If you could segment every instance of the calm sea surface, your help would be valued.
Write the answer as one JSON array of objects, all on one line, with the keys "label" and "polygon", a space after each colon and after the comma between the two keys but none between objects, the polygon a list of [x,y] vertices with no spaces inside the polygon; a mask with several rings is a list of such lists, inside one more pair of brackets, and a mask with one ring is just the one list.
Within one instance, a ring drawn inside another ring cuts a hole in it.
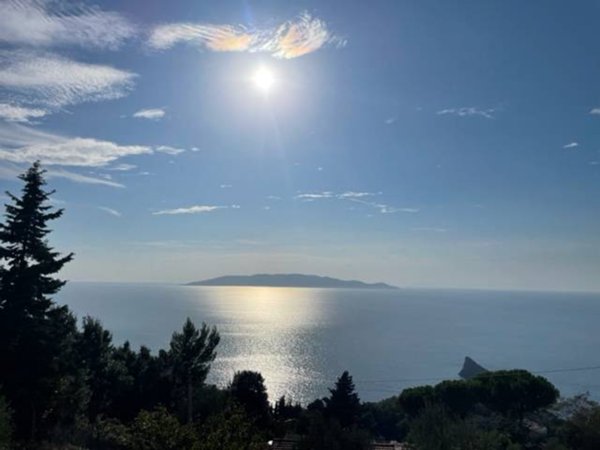
[{"label": "calm sea surface", "polygon": [[129,340],[134,347],[144,344],[154,350],[167,348],[172,332],[180,329],[186,317],[217,326],[223,338],[208,381],[225,386],[236,371],[246,369],[260,371],[265,378],[271,400],[283,395],[304,403],[327,394],[327,389],[344,370],[350,370],[362,400],[376,400],[394,395],[406,387],[456,377],[465,356],[470,356],[488,369],[522,368],[533,371],[541,371],[567,395],[588,391],[596,398],[600,398],[600,370],[560,371],[564,369],[600,366],[600,294],[580,294],[441,290],[405,290],[389,291],[326,289],[241,287],[191,287],[172,285],[144,284],[69,283],[58,296],[58,302],[68,304],[79,317],[89,315],[99,318],[113,334],[116,344]]}]

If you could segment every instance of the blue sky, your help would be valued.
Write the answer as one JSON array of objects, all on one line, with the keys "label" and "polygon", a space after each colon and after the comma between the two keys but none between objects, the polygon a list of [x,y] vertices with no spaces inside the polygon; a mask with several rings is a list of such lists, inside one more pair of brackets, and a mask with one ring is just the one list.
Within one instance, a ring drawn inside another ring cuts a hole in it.
[{"label": "blue sky", "polygon": [[0,2],[0,185],[14,192],[19,186],[14,177],[36,158],[44,162],[59,205],[67,210],[52,239],[58,248],[77,252],[64,275],[72,280],[181,282],[232,273],[301,272],[394,283],[405,286],[569,290],[600,290],[600,46],[596,35],[600,6],[597,2],[445,1],[308,2],[250,1],[107,2],[79,3],[4,0]]}]

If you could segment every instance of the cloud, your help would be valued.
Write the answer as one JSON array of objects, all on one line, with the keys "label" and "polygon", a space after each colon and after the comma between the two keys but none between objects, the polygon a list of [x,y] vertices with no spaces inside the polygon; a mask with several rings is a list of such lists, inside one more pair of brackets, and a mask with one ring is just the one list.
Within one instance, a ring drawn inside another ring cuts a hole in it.
[{"label": "cloud", "polygon": [[177,148],[171,146],[161,145],[162,146],[158,146],[154,149],[158,152],[163,153],[170,155],[177,155],[182,153],[185,152],[185,149]]},{"label": "cloud", "polygon": [[252,29],[239,25],[222,24],[176,23],[159,25],[152,30],[148,42],[151,47],[158,50],[164,50],[170,48],[179,43],[193,44],[212,51],[225,52],[266,52],[277,58],[284,59],[295,58],[315,51],[329,44],[339,47],[345,46],[346,41],[332,34],[323,20],[313,17],[305,11],[296,18],[271,29]]},{"label": "cloud", "polygon": [[134,169],[138,167],[134,164],[122,163],[108,168],[108,170],[117,171],[129,171]]},{"label": "cloud", "polygon": [[194,206],[162,210],[151,213],[154,215],[169,215],[188,214],[192,214],[207,213],[212,212],[216,210],[229,208],[226,206],[200,205],[194,205]]},{"label": "cloud", "polygon": [[338,197],[342,199],[356,198],[360,198],[367,197],[375,195],[374,193],[366,192],[359,192],[349,191],[341,194],[340,193]]},{"label": "cloud", "polygon": [[103,206],[99,206],[98,209],[103,211],[113,216],[117,217],[121,217],[122,215],[122,213],[114,209],[107,207]]},{"label": "cloud", "polygon": [[437,112],[438,115],[455,115],[460,117],[477,116],[483,117],[489,119],[494,119],[494,113],[498,110],[494,109],[480,109],[476,107],[462,107],[460,108],[451,108],[438,111]]},{"label": "cloud", "polygon": [[47,173],[48,178],[61,178],[69,180],[73,182],[85,184],[100,185],[119,188],[124,188],[124,185],[113,181],[101,178],[97,178],[83,175],[62,169],[49,169]]},{"label": "cloud", "polygon": [[221,189],[225,189],[232,188],[232,185],[230,184],[221,184],[220,187]]},{"label": "cloud", "polygon": [[72,2],[67,2],[43,0],[5,0],[0,3],[0,42],[22,46],[24,45],[42,47],[73,45],[88,47],[88,46],[113,49],[117,48],[127,39],[133,36],[137,28],[123,16],[115,12],[104,11],[96,7],[88,7]]},{"label": "cloud", "polygon": [[295,196],[296,199],[309,200],[307,201],[318,199],[335,198],[336,196],[333,192],[325,191],[326,192],[316,193],[307,193],[299,194]]},{"label": "cloud", "polygon": [[139,145],[120,145],[113,142],[91,138],[69,137],[40,131],[23,125],[11,124],[0,125],[0,160],[8,161],[14,163],[31,163],[38,160],[47,165],[54,165],[92,167],[104,166],[122,157],[136,155],[149,154],[153,152],[151,147]]},{"label": "cloud", "polygon": [[164,109],[158,108],[154,108],[150,109],[143,109],[136,112],[133,115],[134,118],[140,118],[152,120],[159,120],[163,118],[166,114]]},{"label": "cloud", "polygon": [[83,63],[50,53],[41,53],[26,51],[12,51],[2,50],[0,54],[0,93],[6,97],[10,95],[14,103],[21,105],[35,105],[54,108],[85,102],[115,99],[125,96],[133,86],[136,74],[104,65]]},{"label": "cloud", "polygon": [[43,117],[48,114],[47,110],[36,108],[32,108],[24,107],[16,105],[4,103],[0,103],[0,118],[10,122],[30,123],[30,119],[34,119]]},{"label": "cloud", "polygon": [[571,142],[563,146],[564,149],[570,149],[579,147],[579,143],[577,142]]},{"label": "cloud", "polygon": [[596,107],[596,108],[591,109],[589,113],[593,115],[600,115],[600,108]]},{"label": "cloud", "polygon": [[387,125],[390,125],[396,122],[397,120],[397,118],[395,117],[390,117],[386,119],[385,119],[384,123]]}]

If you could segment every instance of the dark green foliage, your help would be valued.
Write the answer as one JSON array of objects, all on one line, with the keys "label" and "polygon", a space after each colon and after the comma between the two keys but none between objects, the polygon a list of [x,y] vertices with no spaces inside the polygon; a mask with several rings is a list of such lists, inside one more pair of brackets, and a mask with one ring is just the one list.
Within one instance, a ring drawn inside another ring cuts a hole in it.
[{"label": "dark green foliage", "polygon": [[275,403],[273,410],[273,415],[276,420],[284,420],[297,419],[303,411],[301,404],[294,404],[286,399],[285,396],[281,396]]},{"label": "dark green foliage", "polygon": [[114,398],[118,397],[121,392],[133,383],[124,362],[115,357],[115,349],[112,343],[112,336],[110,332],[104,329],[99,321],[90,317],[85,317],[83,321],[82,330],[79,337],[77,348],[80,362],[86,370],[87,382],[91,393],[87,413],[89,420],[93,422],[100,414],[106,414],[110,413]]},{"label": "dark green foliage", "polygon": [[398,399],[400,405],[405,412],[412,417],[417,416],[425,407],[435,402],[435,389],[431,386],[418,386],[420,387],[409,388],[402,391]]},{"label": "dark green foliage", "polygon": [[4,385],[6,395],[15,411],[14,420],[17,435],[33,437],[48,432],[51,427],[67,422],[72,422],[78,413],[77,405],[83,400],[84,393],[75,361],[74,346],[76,334],[76,321],[65,306],[61,307],[54,304],[50,296],[58,292],[65,282],[53,276],[72,258],[72,254],[62,256],[50,247],[46,239],[50,232],[47,223],[60,217],[64,211],[54,210],[47,203],[52,192],[44,191],[44,172],[36,162],[25,174],[18,177],[25,183],[20,198],[8,193],[12,204],[6,205],[5,222],[0,225],[0,353],[2,357],[3,370],[0,374],[0,384]]},{"label": "dark green foliage", "polygon": [[561,433],[565,443],[571,448],[581,450],[585,450],[600,449],[600,405],[594,402],[586,401],[578,404],[569,416],[563,425]]},{"label": "dark green foliage", "polygon": [[426,406],[413,421],[410,426],[410,432],[407,439],[415,450],[505,450],[514,448],[509,438],[495,430],[486,430],[467,421],[457,418],[440,405]]},{"label": "dark green foliage", "polygon": [[210,364],[216,357],[215,349],[221,339],[215,327],[210,328],[204,323],[199,331],[188,317],[185,323],[181,333],[174,333],[171,340],[169,356],[172,363],[172,371],[175,381],[186,392],[185,401],[187,412],[187,420],[190,424],[193,419],[193,392],[195,387],[203,384],[210,368]]},{"label": "dark green foliage", "polygon": [[12,434],[12,413],[4,397],[0,395],[0,450],[9,450],[11,446]]},{"label": "dark green foliage", "polygon": [[401,407],[398,401],[398,397],[392,397],[373,403],[367,403],[363,405],[362,410],[361,424],[363,428],[369,429],[378,439],[402,441],[407,434],[407,416]]},{"label": "dark green foliage", "polygon": [[447,380],[437,384],[434,388],[434,394],[436,401],[441,403],[452,412],[462,417],[464,417],[472,410],[474,406],[480,399],[480,389],[478,383],[461,380]]},{"label": "dark green foliage", "polygon": [[346,370],[336,382],[334,388],[329,389],[331,397],[324,399],[326,416],[337,419],[342,427],[348,427],[357,423],[360,412],[360,401],[355,391],[355,387],[352,378]]},{"label": "dark green foliage", "polygon": [[232,400],[243,408],[248,416],[259,421],[260,423],[265,424],[269,416],[270,410],[266,388],[264,383],[264,379],[260,373],[249,371],[236,372],[229,388]]},{"label": "dark green foliage", "polygon": [[263,450],[267,441],[266,437],[255,425],[251,418],[248,417],[242,409],[234,408],[218,414],[211,417],[201,429],[199,434],[199,438],[194,450]]},{"label": "dark green foliage", "polygon": [[175,416],[169,413],[166,409],[162,407],[150,412],[144,410],[136,417],[130,428],[130,442],[127,449],[134,450],[185,450],[192,449],[196,441],[196,437],[194,432],[190,425],[182,425]]},{"label": "dark green foliage", "polygon": [[365,430],[354,427],[342,427],[337,419],[324,417],[321,413],[314,411],[308,414],[306,429],[302,436],[299,447],[302,450],[361,450],[369,448],[370,438],[369,433]]},{"label": "dark green foliage", "polygon": [[536,376],[524,370],[509,370],[505,371],[486,372],[475,377],[470,382],[476,383],[480,386],[482,401],[490,408],[503,414],[517,417],[521,422],[524,414],[553,404],[558,398],[560,392],[547,380],[540,376]]}]

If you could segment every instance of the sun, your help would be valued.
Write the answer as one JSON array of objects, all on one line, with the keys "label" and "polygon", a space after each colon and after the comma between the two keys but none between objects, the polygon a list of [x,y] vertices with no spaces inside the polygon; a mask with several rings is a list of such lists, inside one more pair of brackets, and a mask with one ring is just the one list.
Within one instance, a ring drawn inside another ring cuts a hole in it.
[{"label": "sun", "polygon": [[265,93],[269,92],[273,86],[275,82],[275,77],[273,72],[266,67],[262,66],[256,70],[252,79],[254,84],[256,88]]}]

